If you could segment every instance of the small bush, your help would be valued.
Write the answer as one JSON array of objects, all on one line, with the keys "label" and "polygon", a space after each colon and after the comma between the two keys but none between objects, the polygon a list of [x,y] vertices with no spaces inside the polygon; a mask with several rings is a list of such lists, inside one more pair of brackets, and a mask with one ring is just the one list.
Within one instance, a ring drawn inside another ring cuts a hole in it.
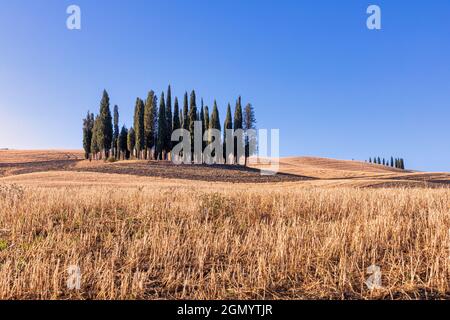
[{"label": "small bush", "polygon": [[0,238],[0,252],[6,250],[9,246],[7,241],[5,240],[1,240]]}]

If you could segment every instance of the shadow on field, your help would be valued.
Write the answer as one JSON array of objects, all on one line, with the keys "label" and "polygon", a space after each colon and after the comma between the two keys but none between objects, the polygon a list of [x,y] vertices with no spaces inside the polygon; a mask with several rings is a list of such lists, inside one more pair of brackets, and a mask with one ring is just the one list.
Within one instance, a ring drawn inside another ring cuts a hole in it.
[{"label": "shadow on field", "polygon": [[152,177],[207,181],[218,182],[245,183],[289,182],[311,180],[317,180],[314,178],[290,174],[282,173],[266,176],[262,175],[259,169],[252,168],[234,165],[176,165],[169,161],[141,161],[108,163],[96,161],[89,162],[83,161],[82,165],[70,168],[69,171],[110,173]]}]

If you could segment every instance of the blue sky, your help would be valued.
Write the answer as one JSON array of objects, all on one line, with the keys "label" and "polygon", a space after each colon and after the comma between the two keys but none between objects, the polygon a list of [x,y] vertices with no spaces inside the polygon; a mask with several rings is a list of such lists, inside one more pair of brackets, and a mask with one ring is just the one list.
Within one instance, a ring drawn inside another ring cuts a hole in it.
[{"label": "blue sky", "polygon": [[[81,120],[88,109],[97,112],[102,90],[107,88],[113,104],[119,104],[122,122],[130,125],[136,96],[145,98],[149,89],[161,92],[170,82],[174,94],[181,98],[185,90],[195,89],[210,107],[216,98],[224,121],[226,103],[233,103],[240,94],[244,103],[251,102],[255,108],[259,128],[279,128],[281,156],[310,155],[346,159],[367,159],[374,156],[397,156],[405,158],[407,167],[420,170],[450,171],[450,2],[446,0],[422,1],[335,1],[193,0],[150,1],[20,0],[10,1],[0,0],[0,147],[35,149],[40,148],[81,148]],[[66,7],[71,4],[79,4],[82,14],[82,30],[72,32],[66,28]],[[382,12],[382,31],[371,31],[366,28],[366,9],[371,4],[380,5]]]}]

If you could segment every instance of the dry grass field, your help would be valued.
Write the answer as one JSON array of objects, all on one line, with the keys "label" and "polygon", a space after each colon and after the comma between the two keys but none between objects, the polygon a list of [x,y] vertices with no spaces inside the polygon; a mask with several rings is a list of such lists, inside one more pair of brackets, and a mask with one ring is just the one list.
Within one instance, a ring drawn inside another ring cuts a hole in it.
[{"label": "dry grass field", "polygon": [[[406,172],[358,162],[311,158],[282,158],[280,169],[285,174],[261,178],[256,170],[195,166],[178,166],[134,161],[111,163],[81,161],[81,151],[0,151],[0,299],[324,299],[450,299],[450,174]],[[366,269],[372,265],[380,266],[382,288],[370,291],[365,283],[369,276]],[[81,286],[79,290],[67,288],[68,266],[79,266],[81,273]]]}]

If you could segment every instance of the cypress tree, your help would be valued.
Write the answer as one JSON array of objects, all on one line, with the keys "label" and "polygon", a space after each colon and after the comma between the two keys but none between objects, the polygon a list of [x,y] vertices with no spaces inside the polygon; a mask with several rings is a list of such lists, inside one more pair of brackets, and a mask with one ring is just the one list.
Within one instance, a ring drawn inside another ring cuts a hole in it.
[{"label": "cypress tree", "polygon": [[249,102],[246,106],[244,111],[243,126],[245,137],[245,145],[244,143],[245,151],[245,167],[247,164],[247,159],[250,155],[251,157],[250,150],[250,143],[256,143],[256,141],[251,141],[255,139],[255,137],[249,135],[249,130],[257,129],[256,128],[256,119],[254,109],[253,107]]},{"label": "cypress tree", "polygon": [[[208,106],[205,106],[204,109],[205,127],[205,131],[203,132],[208,132],[208,131],[210,127],[210,121],[209,110]],[[209,143],[209,134],[207,134],[207,139],[208,140],[204,141],[204,146],[203,151]]]},{"label": "cypress tree", "polygon": [[87,115],[85,119],[83,119],[83,148],[85,152],[85,159],[89,159],[89,156],[91,152],[91,145],[93,132],[94,120],[94,115],[92,114],[88,111]]},{"label": "cypress tree", "polygon": [[130,158],[133,154],[134,149],[135,151],[135,131],[133,127],[131,127],[128,132],[127,140],[127,144],[128,152],[130,154]]},{"label": "cypress tree", "polygon": [[204,141],[203,140],[203,136],[206,131],[205,126],[206,128],[205,117],[204,110],[204,106],[203,97],[201,100],[201,105],[199,113],[200,113],[199,118],[202,124],[202,130],[201,134],[202,140],[202,150],[203,152],[206,146],[206,142]]},{"label": "cypress tree", "polygon": [[386,164],[385,158],[383,158],[382,163],[384,167]]},{"label": "cypress tree", "polygon": [[205,106],[204,109],[205,126],[205,133],[210,127],[210,121],[209,110],[208,106]]},{"label": "cypress tree", "polygon": [[390,163],[390,167],[394,167],[394,160],[392,156],[391,155]]},{"label": "cypress tree", "polygon": [[231,129],[233,128],[231,112],[231,107],[229,103],[228,104],[226,113],[226,117],[224,123],[223,142],[223,153],[225,161],[226,164],[227,162],[228,164],[229,160],[226,148],[226,143],[227,129]]},{"label": "cypress tree", "polygon": [[144,128],[145,150],[146,150],[145,154],[145,158],[148,159],[150,151],[155,147],[157,110],[156,111],[155,98],[156,100],[155,94],[152,89],[148,94],[147,98],[145,102],[144,111]]},{"label": "cypress tree", "polygon": [[210,120],[210,129],[214,129],[221,130],[220,118],[217,103],[218,102],[214,101],[213,111],[212,112]]},{"label": "cypress tree", "polygon": [[[209,129],[216,129],[220,131],[221,129],[221,127],[219,113],[216,101],[214,101],[213,110],[211,114],[209,126]],[[210,133],[208,138],[208,142],[212,144],[213,140],[211,132]],[[213,157],[215,156],[215,152],[211,152],[213,153],[211,154]]]},{"label": "cypress tree", "polygon": [[372,158],[369,158],[369,163],[372,163]]},{"label": "cypress tree", "polygon": [[169,85],[168,87],[166,105],[166,119],[167,123],[166,128],[166,141],[165,143],[166,147],[166,152],[170,152],[172,148],[171,136],[173,131],[173,126],[172,107],[171,86]]},{"label": "cypress tree", "polygon": [[111,147],[113,138],[113,133],[112,118],[110,110],[110,105],[108,93],[104,89],[102,98],[100,103],[99,122],[98,140],[97,142],[100,149],[104,154],[106,158],[109,156],[109,151]]},{"label": "cypress tree", "polygon": [[143,100],[137,97],[136,101],[134,119],[135,142],[136,156],[139,160],[140,158],[141,160],[142,152],[145,148],[145,143],[144,120],[144,109],[145,109]]},{"label": "cypress tree", "polygon": [[100,151],[99,139],[100,119],[98,115],[95,118],[92,133],[91,148],[91,152],[96,160],[98,159],[98,154]]},{"label": "cypress tree", "polygon": [[191,149],[192,155],[194,152],[194,129],[195,121],[197,121],[197,114],[196,99],[196,95],[194,90],[192,90],[190,97],[190,101],[189,120],[189,128],[191,139]]},{"label": "cypress tree", "polygon": [[[241,129],[243,129],[243,118],[242,114],[241,97],[239,96],[236,102],[236,105],[234,117],[234,131]],[[234,155],[235,163],[237,164],[239,159],[237,159],[237,149],[238,143],[242,143],[243,142],[239,142],[237,137],[235,137],[234,140]]]},{"label": "cypress tree", "polygon": [[157,159],[162,159],[163,161],[165,157],[166,145],[165,145],[167,133],[166,127],[167,125],[167,121],[165,113],[165,103],[164,92],[162,92],[160,102],[158,118],[158,125],[157,146]]},{"label": "cypress tree", "polygon": [[[174,107],[173,120],[172,132],[175,132],[175,130],[181,129],[181,125],[180,118],[181,113],[179,109],[179,105],[177,97],[175,97]],[[173,143],[171,141],[172,145],[173,147]]]},{"label": "cypress tree", "polygon": [[173,131],[174,131],[181,128],[180,114],[179,105],[177,97],[175,97],[174,108],[173,125]]},{"label": "cypress tree", "polygon": [[184,123],[183,110],[180,109],[179,113],[180,127],[180,128],[184,128]]},{"label": "cypress tree", "polygon": [[188,100],[188,95],[186,91],[184,95],[183,113],[183,127],[185,130],[189,130],[190,128],[189,121],[189,117]]},{"label": "cypress tree", "polygon": [[381,160],[379,156],[377,159],[377,162],[380,166],[381,164]]},{"label": "cypress tree", "polygon": [[118,151],[117,158],[119,159],[126,160],[124,159],[128,158],[127,149],[128,135],[128,131],[125,125],[123,125],[120,132],[118,140],[118,146],[117,144]]},{"label": "cypress tree", "polygon": [[113,155],[117,160],[118,156],[118,147],[119,129],[119,110],[117,105],[115,105],[113,111],[113,116],[114,114],[113,121],[113,136],[112,145]]}]

